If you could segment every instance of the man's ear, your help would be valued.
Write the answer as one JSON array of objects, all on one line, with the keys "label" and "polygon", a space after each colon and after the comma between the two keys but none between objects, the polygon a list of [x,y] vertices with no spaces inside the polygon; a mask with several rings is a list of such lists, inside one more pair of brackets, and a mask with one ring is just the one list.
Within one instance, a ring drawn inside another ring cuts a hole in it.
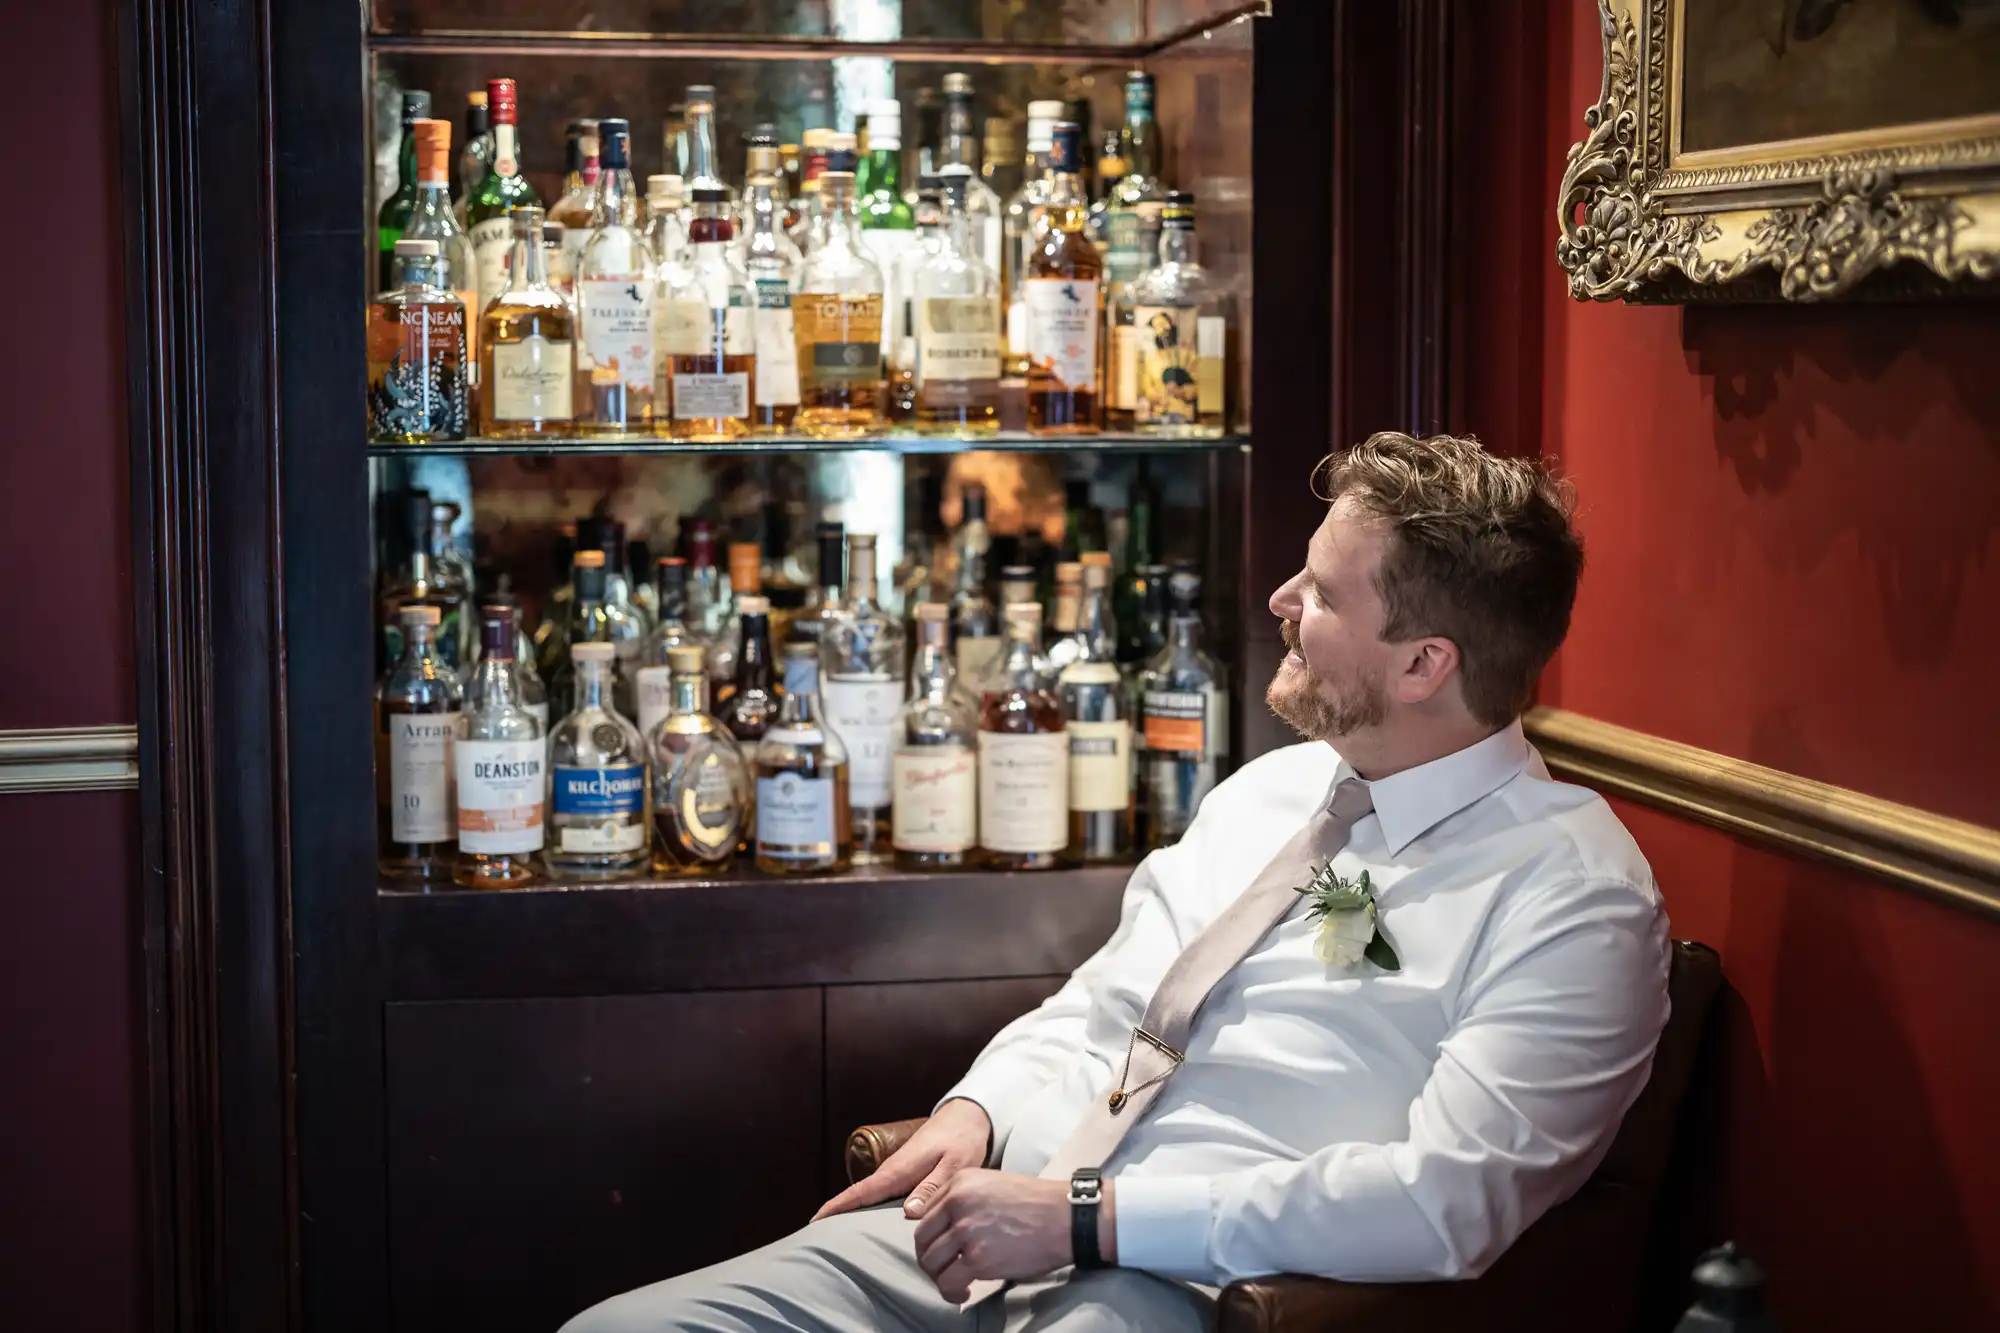
[{"label": "man's ear", "polygon": [[1451,639],[1434,636],[1412,641],[1400,647],[1397,668],[1390,682],[1390,687],[1398,701],[1407,704],[1421,704],[1437,696],[1458,673],[1461,659],[1457,645]]}]

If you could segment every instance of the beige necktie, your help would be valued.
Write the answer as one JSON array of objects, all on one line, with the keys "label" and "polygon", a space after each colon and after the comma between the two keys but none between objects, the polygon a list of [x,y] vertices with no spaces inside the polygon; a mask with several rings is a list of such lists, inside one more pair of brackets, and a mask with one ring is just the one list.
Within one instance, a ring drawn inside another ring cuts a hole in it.
[{"label": "beige necktie", "polygon": [[[1102,1167],[1181,1063],[1193,1023],[1210,992],[1300,901],[1299,890],[1316,870],[1345,846],[1354,825],[1372,810],[1372,794],[1363,781],[1350,778],[1340,783],[1328,805],[1282,847],[1252,883],[1175,959],[1160,983],[1132,1037],[1122,1079],[1105,1098],[1095,1101],[1041,1173],[1040,1178],[1068,1180],[1079,1167]],[[970,1308],[1007,1284],[984,1279],[973,1284],[963,1308]]]}]

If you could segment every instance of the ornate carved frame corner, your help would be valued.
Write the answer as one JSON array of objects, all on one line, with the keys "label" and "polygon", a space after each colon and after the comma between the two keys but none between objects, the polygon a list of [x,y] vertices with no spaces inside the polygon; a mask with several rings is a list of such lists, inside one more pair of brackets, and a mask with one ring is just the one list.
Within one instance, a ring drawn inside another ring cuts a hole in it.
[{"label": "ornate carved frame corner", "polygon": [[1575,300],[1665,303],[1887,299],[2000,294],[2000,249],[1964,243],[1976,220],[2000,228],[2000,119],[1979,117],[1963,137],[1924,137],[1831,151],[1786,157],[1783,144],[1752,160],[1713,165],[1672,161],[1679,0],[1598,0],[1604,68],[1598,101],[1584,113],[1586,137],[1570,148],[1559,192],[1557,258]]}]

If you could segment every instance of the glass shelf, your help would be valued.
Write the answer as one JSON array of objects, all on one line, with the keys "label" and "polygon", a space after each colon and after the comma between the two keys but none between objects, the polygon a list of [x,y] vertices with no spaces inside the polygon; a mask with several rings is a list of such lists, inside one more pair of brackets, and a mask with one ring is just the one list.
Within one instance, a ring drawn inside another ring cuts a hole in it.
[{"label": "glass shelf", "polygon": [[1250,437],[1242,434],[1192,438],[1113,434],[1055,437],[1005,432],[991,435],[964,437],[888,433],[852,439],[823,439],[800,436],[765,436],[730,442],[698,442],[652,437],[504,439],[476,439],[459,442],[416,444],[369,444],[370,458],[422,457],[687,455],[739,455],[884,451],[905,454],[953,454],[985,451],[1014,453],[1091,452],[1192,454],[1247,451]]}]

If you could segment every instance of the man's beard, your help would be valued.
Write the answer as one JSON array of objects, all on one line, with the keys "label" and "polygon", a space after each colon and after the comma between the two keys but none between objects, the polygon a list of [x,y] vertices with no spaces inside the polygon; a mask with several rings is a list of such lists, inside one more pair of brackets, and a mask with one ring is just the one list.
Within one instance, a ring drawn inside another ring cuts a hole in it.
[{"label": "man's beard", "polygon": [[[1387,717],[1387,700],[1380,675],[1371,678],[1358,670],[1336,680],[1314,674],[1301,652],[1297,668],[1282,660],[1266,693],[1266,702],[1274,714],[1308,740],[1331,740],[1380,723]],[[1298,652],[1297,625],[1287,619],[1280,626],[1287,648]]]}]

